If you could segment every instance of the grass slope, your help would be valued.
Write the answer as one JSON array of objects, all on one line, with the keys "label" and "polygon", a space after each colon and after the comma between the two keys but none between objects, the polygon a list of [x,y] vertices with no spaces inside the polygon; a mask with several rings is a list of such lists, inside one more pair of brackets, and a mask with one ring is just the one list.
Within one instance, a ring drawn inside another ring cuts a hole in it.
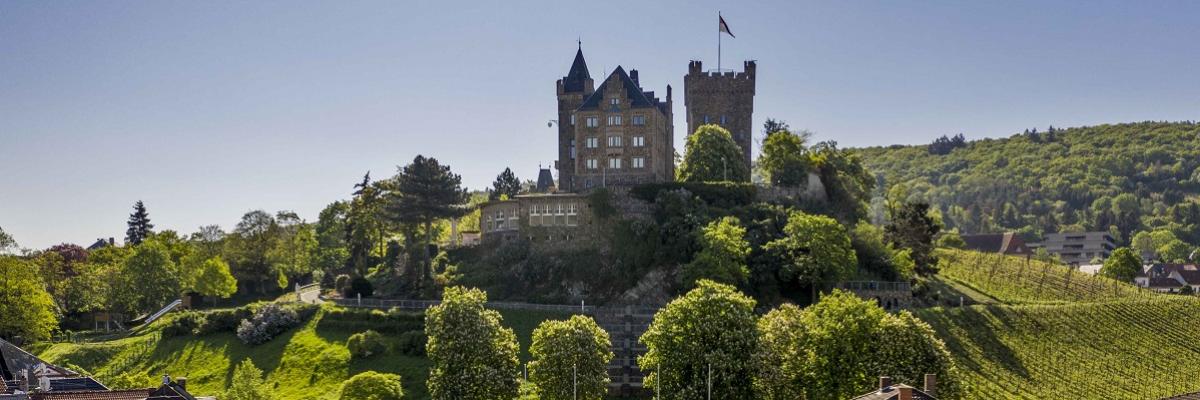
[{"label": "grass slope", "polygon": [[[336,399],[342,382],[357,373],[369,370],[400,374],[407,399],[429,399],[425,384],[430,364],[426,358],[406,356],[393,352],[361,360],[351,358],[345,344],[348,337],[357,332],[321,324],[322,310],[303,326],[289,331],[262,345],[248,346],[239,341],[234,334],[225,332],[206,335],[163,338],[159,323],[131,337],[100,343],[60,343],[46,347],[38,355],[53,363],[77,365],[100,377],[113,377],[127,371],[144,371],[148,387],[164,374],[189,377],[189,390],[198,395],[221,395],[232,376],[233,367],[244,358],[249,358],[266,373],[267,382],[282,400],[295,399]],[[501,311],[506,326],[513,328],[520,344],[522,361],[527,360],[532,330],[543,320],[565,318],[563,314],[526,311]]]},{"label": "grass slope", "polygon": [[943,280],[955,282],[995,299],[1002,303],[1015,304],[1043,304],[1110,301],[1124,299],[1143,299],[1161,296],[1130,284],[1088,274],[1074,270],[1065,266],[1018,257],[959,250],[943,250],[938,251],[938,257],[943,261],[937,276]]},{"label": "grass slope", "polygon": [[1155,299],[1060,305],[995,305],[917,310],[916,314],[932,326],[955,357],[969,387],[969,399],[1061,399],[1076,398],[1147,399],[1200,390],[1200,383],[1194,379],[1200,375],[1200,315],[1200,299],[1177,296],[1162,296]]}]

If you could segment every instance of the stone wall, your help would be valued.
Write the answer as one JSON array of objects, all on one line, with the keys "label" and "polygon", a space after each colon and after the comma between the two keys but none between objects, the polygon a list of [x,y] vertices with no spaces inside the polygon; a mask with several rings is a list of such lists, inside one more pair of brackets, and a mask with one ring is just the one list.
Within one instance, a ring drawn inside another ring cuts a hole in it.
[{"label": "stone wall", "polygon": [[742,149],[745,166],[751,167],[751,150],[753,146],[753,101],[755,93],[756,61],[745,61],[743,72],[703,72],[701,61],[691,61],[685,80],[685,104],[688,129],[687,134],[692,134],[699,126],[707,124],[717,124],[730,131],[735,141]]}]

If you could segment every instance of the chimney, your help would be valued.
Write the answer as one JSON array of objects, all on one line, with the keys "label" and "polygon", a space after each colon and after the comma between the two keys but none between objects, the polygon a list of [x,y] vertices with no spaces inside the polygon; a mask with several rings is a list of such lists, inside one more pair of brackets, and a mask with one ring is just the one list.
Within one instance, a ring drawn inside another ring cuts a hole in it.
[{"label": "chimney", "polygon": [[26,369],[21,375],[19,388],[22,392],[27,393],[29,392],[29,382],[31,378],[30,370]]},{"label": "chimney", "polygon": [[901,385],[898,389],[899,394],[898,399],[901,400],[913,400],[913,388],[906,385]]},{"label": "chimney", "polygon": [[937,397],[936,390],[937,380],[935,374],[924,374],[924,384],[923,391],[929,395],[933,397]]},{"label": "chimney", "polygon": [[171,381],[170,378],[170,376],[166,374],[164,374],[162,378],[162,385],[169,385]]},{"label": "chimney", "polygon": [[881,376],[879,379],[879,389],[884,389],[891,386],[892,385],[892,381],[890,377],[885,376]]},{"label": "chimney", "polygon": [[181,388],[186,390],[187,378],[185,377],[177,377],[176,380],[176,384]]},{"label": "chimney", "polygon": [[629,75],[634,84],[640,87],[639,76],[639,72],[635,69],[631,69],[629,73]]},{"label": "chimney", "polygon": [[108,238],[108,242],[110,246],[115,246],[115,240],[113,237],[109,237],[111,238]]}]

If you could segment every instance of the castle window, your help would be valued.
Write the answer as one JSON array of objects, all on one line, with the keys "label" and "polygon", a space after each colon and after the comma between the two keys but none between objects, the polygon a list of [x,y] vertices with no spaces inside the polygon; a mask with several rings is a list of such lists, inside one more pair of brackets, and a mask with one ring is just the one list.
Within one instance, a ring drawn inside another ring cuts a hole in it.
[{"label": "castle window", "polygon": [[566,217],[566,226],[577,226],[578,222],[578,215],[577,204],[573,203],[567,204]]},{"label": "castle window", "polygon": [[610,100],[610,104],[613,105],[619,105],[620,103],[620,102],[619,98],[611,98]]},{"label": "castle window", "polygon": [[569,124],[571,125],[575,125],[575,116],[573,113],[571,116],[570,114]]},{"label": "castle window", "polygon": [[725,125],[727,120],[725,115],[721,115],[720,118],[720,123],[721,125]]},{"label": "castle window", "polygon": [[636,157],[632,158],[631,163],[633,168],[644,168],[645,166],[645,158],[643,157]]},{"label": "castle window", "polygon": [[496,230],[504,230],[504,221],[505,221],[504,217],[504,213],[503,211],[499,211],[496,215],[496,219],[495,224]]},{"label": "castle window", "polygon": [[585,147],[590,148],[597,148],[598,146],[598,138],[594,137],[587,137],[589,138],[585,138]]},{"label": "castle window", "polygon": [[510,215],[508,225],[509,229],[516,230],[519,226],[519,212],[515,211]]},{"label": "castle window", "polygon": [[569,143],[569,158],[571,159],[575,159],[576,157],[576,147],[575,139],[571,139]]},{"label": "castle window", "polygon": [[645,125],[645,116],[643,115],[633,115],[632,118],[632,124],[636,126],[640,126]]},{"label": "castle window", "polygon": [[705,115],[703,117],[703,123],[706,124],[710,123],[710,119],[709,116]]},{"label": "castle window", "polygon": [[593,128],[598,126],[598,117],[590,116],[592,117],[587,117],[585,120],[585,126],[589,128]]},{"label": "castle window", "polygon": [[645,147],[645,143],[644,136],[638,136],[633,136],[632,141],[632,146],[635,147]]},{"label": "castle window", "polygon": [[622,137],[620,136],[609,136],[608,139],[608,144],[607,142],[608,147],[621,147],[622,145]]},{"label": "castle window", "polygon": [[607,117],[607,124],[611,126],[617,126],[622,125],[622,116],[620,115],[611,115]]},{"label": "castle window", "polygon": [[[585,160],[585,165],[587,169],[597,169],[598,167],[598,163],[596,159],[589,159]],[[590,185],[590,179],[589,182],[589,187]]]},{"label": "castle window", "polygon": [[620,158],[610,158],[608,167],[611,169],[621,169],[622,167],[622,159]]}]

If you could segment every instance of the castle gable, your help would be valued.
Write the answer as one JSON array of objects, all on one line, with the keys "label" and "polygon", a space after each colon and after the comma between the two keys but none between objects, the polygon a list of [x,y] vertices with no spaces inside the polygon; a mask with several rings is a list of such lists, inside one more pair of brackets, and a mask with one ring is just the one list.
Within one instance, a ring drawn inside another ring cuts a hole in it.
[{"label": "castle gable", "polygon": [[602,84],[588,97],[576,111],[589,110],[596,110],[600,108],[603,103],[604,95],[610,84],[620,84],[624,89],[626,101],[628,99],[629,108],[642,108],[653,107],[657,108],[661,111],[665,104],[658,99],[653,97],[653,92],[644,92],[638,83],[619,65]]}]

